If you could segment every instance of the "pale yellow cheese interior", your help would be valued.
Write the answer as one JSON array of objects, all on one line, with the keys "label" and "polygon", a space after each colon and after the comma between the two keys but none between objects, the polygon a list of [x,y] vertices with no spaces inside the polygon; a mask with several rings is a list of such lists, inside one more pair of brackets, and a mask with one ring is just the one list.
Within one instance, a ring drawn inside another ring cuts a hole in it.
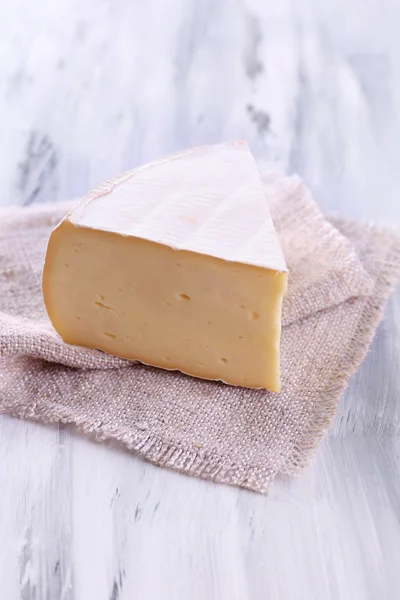
[{"label": "pale yellow cheese interior", "polygon": [[55,328],[65,342],[97,349],[122,357],[167,369],[174,369],[206,379],[216,379],[235,385],[280,391],[279,354],[282,300],[287,284],[287,273],[231,262],[192,252],[180,250],[142,239],[73,225],[65,219],[50,237],[43,275],[43,295],[49,316]]}]

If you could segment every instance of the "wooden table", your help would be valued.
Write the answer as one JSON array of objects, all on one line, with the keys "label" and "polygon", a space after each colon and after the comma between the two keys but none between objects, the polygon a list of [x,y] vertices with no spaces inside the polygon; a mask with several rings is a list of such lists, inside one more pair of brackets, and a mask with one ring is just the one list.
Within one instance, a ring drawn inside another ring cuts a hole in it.
[{"label": "wooden table", "polygon": [[[78,197],[94,185],[123,170],[178,148],[236,138],[246,138],[259,159],[305,178],[323,208],[347,216],[400,225],[400,4],[394,0],[280,0],[58,0],[54,2],[15,0],[0,7],[0,204],[26,204]],[[326,600],[398,600],[400,589],[400,293],[391,301],[368,357],[343,398],[329,432],[310,467],[299,478],[278,480],[268,497],[193,479],[151,466],[129,454],[88,441],[64,427],[49,428],[4,417],[0,418],[0,598],[6,600],[235,600]]]}]

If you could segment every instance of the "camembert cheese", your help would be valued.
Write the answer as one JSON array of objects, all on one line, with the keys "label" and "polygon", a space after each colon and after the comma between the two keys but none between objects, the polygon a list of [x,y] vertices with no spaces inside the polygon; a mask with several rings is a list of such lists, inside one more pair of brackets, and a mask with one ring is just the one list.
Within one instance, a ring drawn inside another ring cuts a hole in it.
[{"label": "camembert cheese", "polygon": [[180,371],[200,378],[220,380],[228,384],[280,391],[279,354],[282,300],[287,286],[287,268],[269,212],[268,203],[256,165],[246,143],[233,142],[186,150],[130,171],[88,193],[52,232],[48,245],[43,275],[43,292],[46,308],[52,324],[65,342],[92,348],[161,368]]}]

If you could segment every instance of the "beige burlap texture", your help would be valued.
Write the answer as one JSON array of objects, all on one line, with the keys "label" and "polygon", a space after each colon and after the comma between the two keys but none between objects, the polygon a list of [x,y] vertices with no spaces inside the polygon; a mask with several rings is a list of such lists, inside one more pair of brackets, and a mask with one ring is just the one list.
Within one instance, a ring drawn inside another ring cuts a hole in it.
[{"label": "beige burlap texture", "polygon": [[71,206],[67,203],[0,210],[0,412],[45,423],[69,423],[98,440],[115,440],[157,465],[176,469],[187,474],[263,492],[278,473],[292,473],[306,464],[331,419],[341,393],[365,355],[383,311],[384,305],[400,274],[400,243],[396,235],[388,230],[324,217],[300,180],[271,173],[263,177],[274,221],[290,271],[288,292],[284,302],[281,355],[282,391],[279,395],[262,390],[250,390],[202,380],[133,363],[98,352],[64,344],[51,327],[44,310],[41,294],[41,272],[49,232]]}]

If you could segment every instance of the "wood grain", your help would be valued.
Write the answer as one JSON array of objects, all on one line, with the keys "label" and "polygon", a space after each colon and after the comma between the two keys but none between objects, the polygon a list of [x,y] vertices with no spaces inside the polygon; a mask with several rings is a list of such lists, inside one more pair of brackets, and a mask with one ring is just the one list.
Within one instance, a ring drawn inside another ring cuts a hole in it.
[{"label": "wood grain", "polygon": [[[245,137],[260,161],[300,174],[309,184],[323,209],[347,216],[400,225],[400,179],[398,163],[400,152],[400,5],[394,0],[316,0],[269,2],[265,0],[120,0],[59,0],[55,3],[16,1],[1,4],[0,68],[0,204],[25,204],[74,198],[114,174],[177,148]],[[400,292],[391,301],[370,353],[343,398],[329,432],[310,467],[297,479],[280,479],[267,497],[188,478],[147,464],[110,446],[93,444],[65,428],[47,428],[2,417],[0,423],[0,597],[9,600],[63,600],[244,599],[398,599],[400,589]]]}]

